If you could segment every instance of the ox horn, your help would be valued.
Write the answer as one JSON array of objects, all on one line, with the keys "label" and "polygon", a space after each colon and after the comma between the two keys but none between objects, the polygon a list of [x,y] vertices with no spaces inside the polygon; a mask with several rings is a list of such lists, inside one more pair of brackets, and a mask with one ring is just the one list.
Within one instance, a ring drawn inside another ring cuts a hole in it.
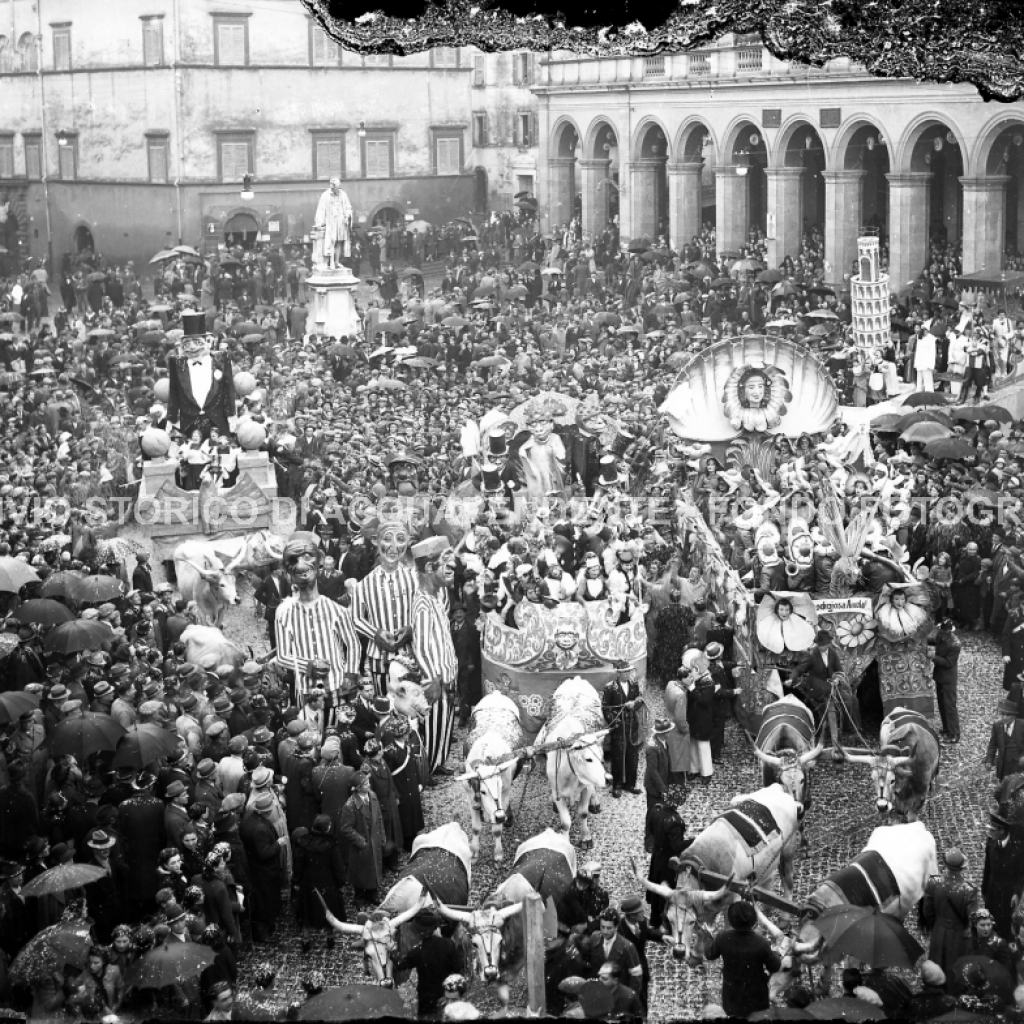
[{"label": "ox horn", "polygon": [[910,762],[912,758],[909,756],[899,756],[891,758],[891,762],[894,768],[904,766]]},{"label": "ox horn", "polygon": [[822,753],[824,749],[824,743],[820,741],[817,746],[811,750],[804,753],[798,756],[797,760],[800,765],[804,766],[816,760]]},{"label": "ox horn", "polygon": [[472,923],[472,914],[467,911],[456,910],[447,906],[440,901],[436,901],[435,906],[439,913],[448,919],[468,925]]},{"label": "ox horn", "polygon": [[475,772],[470,771],[465,773],[456,775],[454,778],[458,781],[469,781],[476,776]]},{"label": "ox horn", "polygon": [[205,581],[218,576],[221,570],[213,569],[206,569],[201,567],[192,561],[185,558],[185,563],[193,567]]},{"label": "ox horn", "polygon": [[755,755],[759,760],[768,765],[773,767],[777,767],[781,766],[782,761],[781,757],[768,754],[764,752],[755,746],[753,749]]},{"label": "ox horn", "polygon": [[783,938],[784,934],[782,930],[769,919],[763,912],[760,907],[755,904],[755,910],[759,921],[773,937],[777,941]]},{"label": "ox horn", "polygon": [[845,749],[840,748],[843,756],[846,761],[850,763],[872,765],[876,755],[870,753],[864,754],[857,754],[851,753]]},{"label": "ox horn", "polygon": [[521,911],[523,907],[523,903],[519,902],[497,912],[500,920],[504,922]]}]

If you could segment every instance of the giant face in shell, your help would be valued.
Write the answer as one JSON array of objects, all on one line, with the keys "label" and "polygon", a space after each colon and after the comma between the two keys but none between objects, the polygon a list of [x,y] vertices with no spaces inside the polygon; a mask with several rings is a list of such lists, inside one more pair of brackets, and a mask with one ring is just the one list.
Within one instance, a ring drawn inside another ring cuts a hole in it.
[{"label": "giant face in shell", "polygon": [[744,433],[769,433],[792,436],[827,432],[839,412],[836,388],[826,369],[811,351],[787,339],[751,335],[720,341],[697,353],[681,369],[677,383],[661,408],[675,433],[685,439],[704,442],[727,442]]}]

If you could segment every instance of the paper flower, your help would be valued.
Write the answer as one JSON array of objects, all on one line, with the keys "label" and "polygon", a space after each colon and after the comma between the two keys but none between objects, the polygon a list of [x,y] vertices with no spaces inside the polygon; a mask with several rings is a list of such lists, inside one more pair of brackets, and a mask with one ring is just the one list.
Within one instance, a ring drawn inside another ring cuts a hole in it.
[{"label": "paper flower", "polygon": [[929,621],[930,597],[926,587],[902,584],[888,586],[877,600],[874,613],[879,633],[886,639],[892,642],[898,642],[913,638]]},{"label": "paper flower", "polygon": [[807,594],[798,592],[774,592],[766,595],[758,606],[756,633],[759,641],[765,649],[775,654],[781,654],[786,651],[797,653],[805,651],[813,644],[818,621],[817,613],[812,600]]},{"label": "paper flower", "polygon": [[837,620],[835,627],[835,633],[838,643],[845,648],[854,648],[863,646],[869,643],[874,639],[877,627],[876,621],[863,615],[859,615],[851,618]]}]

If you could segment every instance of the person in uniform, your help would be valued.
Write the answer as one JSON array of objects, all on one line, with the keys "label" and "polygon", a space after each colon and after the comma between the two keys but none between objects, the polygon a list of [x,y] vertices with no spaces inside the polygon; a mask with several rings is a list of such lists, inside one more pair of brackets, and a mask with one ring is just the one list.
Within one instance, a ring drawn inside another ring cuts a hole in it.
[{"label": "person in uniform", "polygon": [[966,858],[958,848],[951,848],[944,853],[945,876],[931,876],[926,884],[921,909],[921,923],[930,933],[928,958],[940,966],[948,977],[952,977],[954,964],[962,956],[967,955],[969,946],[968,931],[972,914],[979,909],[980,901],[977,888],[962,876]]}]

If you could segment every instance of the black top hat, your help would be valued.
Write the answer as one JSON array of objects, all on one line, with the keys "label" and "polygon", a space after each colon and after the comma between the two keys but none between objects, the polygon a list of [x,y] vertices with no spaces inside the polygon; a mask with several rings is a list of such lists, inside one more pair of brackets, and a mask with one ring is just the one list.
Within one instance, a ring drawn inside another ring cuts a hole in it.
[{"label": "black top hat", "polygon": [[507,438],[504,430],[495,428],[488,433],[488,448],[490,455],[495,456],[505,455],[507,452]]},{"label": "black top hat", "polygon": [[192,337],[205,335],[206,331],[206,316],[204,312],[196,311],[188,311],[181,314],[181,320],[185,337]]},{"label": "black top hat", "polygon": [[489,492],[501,491],[500,471],[498,467],[492,464],[486,464],[482,467],[483,483],[483,490]]}]

